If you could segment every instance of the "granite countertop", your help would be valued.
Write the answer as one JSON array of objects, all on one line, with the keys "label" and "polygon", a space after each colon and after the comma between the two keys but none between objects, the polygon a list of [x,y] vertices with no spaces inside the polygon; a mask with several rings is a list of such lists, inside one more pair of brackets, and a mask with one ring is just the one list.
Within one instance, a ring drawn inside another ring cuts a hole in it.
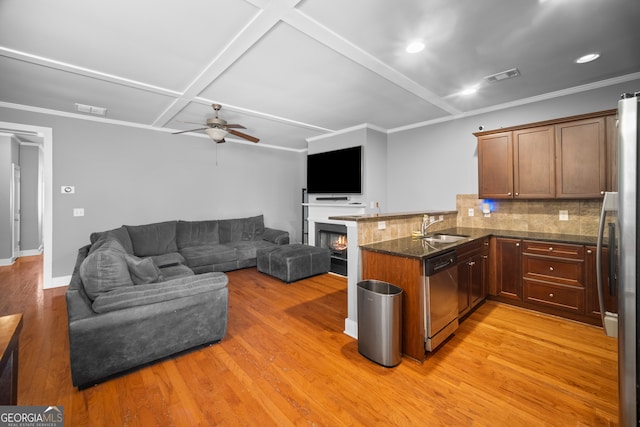
[{"label": "granite countertop", "polygon": [[354,221],[358,222],[365,221],[378,221],[395,219],[399,219],[417,216],[428,215],[432,216],[437,215],[454,214],[458,212],[454,210],[455,211],[427,211],[411,212],[389,213],[360,214],[352,215],[332,216],[328,219],[346,221]]},{"label": "granite countertop", "polygon": [[393,255],[412,258],[427,258],[472,241],[489,236],[530,240],[535,240],[584,245],[596,245],[597,240],[596,236],[584,236],[548,233],[470,228],[462,228],[458,227],[435,231],[430,234],[447,234],[468,236],[464,239],[453,243],[430,242],[420,237],[407,237],[386,241],[362,245],[361,249],[377,252],[386,253]]}]

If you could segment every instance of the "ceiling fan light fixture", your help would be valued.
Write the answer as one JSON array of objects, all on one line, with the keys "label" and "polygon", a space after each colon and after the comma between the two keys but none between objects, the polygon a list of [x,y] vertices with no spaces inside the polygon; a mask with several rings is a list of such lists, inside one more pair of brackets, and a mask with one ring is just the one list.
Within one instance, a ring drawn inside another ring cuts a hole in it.
[{"label": "ceiling fan light fixture", "polygon": [[224,129],[218,128],[208,128],[210,129],[205,129],[205,131],[210,138],[215,142],[219,142],[223,140],[224,138],[228,133],[229,132]]},{"label": "ceiling fan light fixture", "polygon": [[583,64],[588,63],[594,61],[600,57],[600,53],[594,52],[592,53],[586,54],[576,59],[575,62],[578,64]]}]

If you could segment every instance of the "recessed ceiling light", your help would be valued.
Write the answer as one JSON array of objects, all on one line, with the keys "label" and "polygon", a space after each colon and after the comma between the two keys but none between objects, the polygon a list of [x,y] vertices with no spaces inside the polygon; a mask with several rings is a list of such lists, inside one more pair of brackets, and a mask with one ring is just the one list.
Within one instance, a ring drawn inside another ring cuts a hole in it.
[{"label": "recessed ceiling light", "polygon": [[421,40],[417,40],[409,43],[406,48],[406,52],[411,53],[417,53],[421,51],[425,48],[425,44]]},{"label": "recessed ceiling light", "polygon": [[479,85],[473,85],[475,86],[471,86],[464,89],[460,92],[460,95],[466,96],[474,94],[478,91],[479,87]]},{"label": "recessed ceiling light", "polygon": [[576,63],[581,64],[592,62],[600,57],[600,53],[591,53],[584,55],[575,60]]}]

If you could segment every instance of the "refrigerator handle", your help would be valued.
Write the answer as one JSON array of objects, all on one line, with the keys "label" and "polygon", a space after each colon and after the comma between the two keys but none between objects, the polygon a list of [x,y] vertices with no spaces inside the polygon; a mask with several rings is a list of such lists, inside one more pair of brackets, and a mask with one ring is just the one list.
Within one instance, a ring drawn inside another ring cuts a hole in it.
[{"label": "refrigerator handle", "polygon": [[616,263],[617,259],[616,248],[617,247],[616,236],[615,223],[608,223],[609,235],[609,250],[608,254],[609,268],[609,272],[608,276],[609,282],[609,295],[615,298],[617,285],[616,276]]},{"label": "refrigerator handle", "polygon": [[[618,193],[614,192],[606,192],[604,198],[599,223],[597,238],[596,261],[596,278],[599,304],[602,324],[605,328],[605,312],[604,291],[602,273],[602,253],[604,228],[607,212],[617,210],[617,197]],[[610,257],[613,252],[615,257],[615,247],[612,247],[612,238],[610,233],[609,238]],[[615,264],[610,264],[610,272],[615,268]],[[614,232],[613,243],[615,243],[615,234]]]}]

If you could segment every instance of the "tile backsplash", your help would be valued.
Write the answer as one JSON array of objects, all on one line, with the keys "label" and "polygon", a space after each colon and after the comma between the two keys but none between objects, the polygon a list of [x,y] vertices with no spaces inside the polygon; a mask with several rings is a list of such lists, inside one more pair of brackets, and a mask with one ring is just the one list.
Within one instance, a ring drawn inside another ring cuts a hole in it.
[{"label": "tile backsplash", "polygon": [[[486,228],[490,229],[541,232],[569,234],[574,235],[596,236],[597,232],[600,212],[602,201],[598,199],[558,200],[489,200],[479,199],[477,194],[460,194],[456,196],[457,225],[461,227]],[[485,216],[482,211],[483,203],[487,203],[492,209],[489,216]],[[567,211],[569,220],[560,220],[560,211]],[[469,216],[469,209],[473,209],[474,216]]]}]

